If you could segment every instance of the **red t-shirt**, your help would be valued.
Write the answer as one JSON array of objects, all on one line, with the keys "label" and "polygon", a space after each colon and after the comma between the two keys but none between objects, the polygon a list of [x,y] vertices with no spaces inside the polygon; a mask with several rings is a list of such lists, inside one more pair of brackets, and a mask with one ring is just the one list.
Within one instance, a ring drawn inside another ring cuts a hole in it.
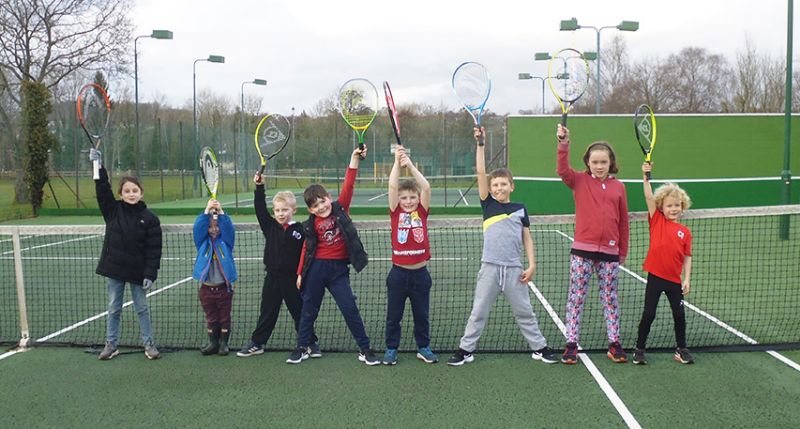
[{"label": "red t-shirt", "polygon": [[[327,218],[314,217],[314,227],[317,237],[317,246],[315,254],[315,259],[324,259],[347,260],[349,257],[343,233],[335,223],[335,217],[332,212]],[[353,168],[348,168],[338,200],[345,212],[349,214],[349,209],[353,195],[355,181],[358,170]],[[299,263],[298,272],[302,269],[305,253],[305,242]]]},{"label": "red t-shirt", "polygon": [[667,219],[660,210],[656,210],[651,218],[649,216],[650,232],[650,245],[647,256],[643,265],[644,270],[666,280],[680,284],[682,280],[680,276],[684,261],[684,256],[692,256],[691,248],[692,236],[690,230],[684,225]]},{"label": "red t-shirt", "polygon": [[390,210],[392,242],[392,263],[400,265],[413,265],[430,259],[430,249],[427,226],[428,211],[421,205],[414,211],[410,212],[406,212],[398,205],[394,210]]}]

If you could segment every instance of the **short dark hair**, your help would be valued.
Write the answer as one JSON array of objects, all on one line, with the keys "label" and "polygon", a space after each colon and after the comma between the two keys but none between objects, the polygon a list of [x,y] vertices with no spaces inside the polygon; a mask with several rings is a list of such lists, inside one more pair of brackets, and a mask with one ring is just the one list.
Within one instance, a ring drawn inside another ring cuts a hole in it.
[{"label": "short dark hair", "polygon": [[331,196],[328,192],[322,185],[318,184],[313,184],[306,188],[303,194],[304,201],[309,208],[313,206],[317,201],[319,199],[323,199]]},{"label": "short dark hair", "polygon": [[421,193],[420,189],[417,183],[413,180],[408,179],[400,182],[398,186],[398,192],[404,191],[408,191],[413,192],[417,194]]},{"label": "short dark hair", "polygon": [[591,153],[596,150],[604,150],[608,152],[610,160],[609,173],[614,174],[618,173],[619,169],[616,163],[616,158],[615,153],[613,149],[609,143],[605,141],[597,141],[591,144],[590,144],[583,156],[583,161],[589,172],[589,160]]},{"label": "short dark hair", "polygon": [[497,168],[489,173],[489,178],[490,184],[493,179],[500,178],[507,178],[512,185],[514,181],[512,173],[508,168]]},{"label": "short dark hair", "polygon": [[118,188],[118,194],[122,194],[122,189],[124,185],[124,184],[129,182],[134,184],[139,188],[141,193],[143,194],[144,190],[140,180],[139,181],[138,177],[132,176],[123,176],[120,180]]}]

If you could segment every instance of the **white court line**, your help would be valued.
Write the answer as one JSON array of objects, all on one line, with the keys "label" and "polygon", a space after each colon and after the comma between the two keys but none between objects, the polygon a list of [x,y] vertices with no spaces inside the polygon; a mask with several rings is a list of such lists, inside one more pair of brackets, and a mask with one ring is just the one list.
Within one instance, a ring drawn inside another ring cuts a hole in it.
[{"label": "white court line", "polygon": [[[44,342],[89,323],[100,318],[108,315],[108,311],[104,311],[60,330],[40,338],[35,341],[38,342]],[[156,295],[193,279],[192,277],[188,277],[179,281],[150,292],[146,295],[149,297]],[[132,300],[124,303],[122,307],[123,308],[127,307],[133,304]]]},{"label": "white court line", "polygon": [[[42,248],[54,246],[71,242],[79,241],[101,237],[103,236],[99,235],[93,235],[89,236],[83,237],[51,243],[21,249],[21,252]],[[12,254],[13,250],[0,253],[0,255]]]},{"label": "white court line", "polygon": [[[685,307],[704,317],[713,323],[752,345],[756,345],[760,344],[756,340],[709,313],[690,303],[684,299],[683,301]],[[800,371],[800,364],[797,363],[774,351],[769,350],[767,353],[784,363],[797,370]],[[630,275],[644,284],[646,284],[646,279],[620,264],[620,269]],[[574,238],[558,230],[556,232],[574,242]]]},{"label": "white court line", "polygon": [[469,204],[464,193],[460,190],[462,189],[457,189],[460,195],[460,197],[459,199],[463,201],[465,205],[465,206],[469,206]]},{"label": "white court line", "polygon": [[18,353],[19,353],[29,350],[27,349],[15,349],[2,354],[0,354],[0,360],[10,357]]},{"label": "white court line", "polygon": [[[581,360],[606,396],[626,423],[629,428],[637,429],[641,429],[641,426],[624,403],[587,354],[583,353],[579,353]],[[566,327],[549,302],[543,295],[532,281],[527,284],[531,290],[532,290],[551,318],[566,338]]]},{"label": "white court line", "polygon": [[385,193],[378,195],[369,199],[368,201],[372,201],[376,200],[380,198],[388,195],[388,192],[385,192]]}]

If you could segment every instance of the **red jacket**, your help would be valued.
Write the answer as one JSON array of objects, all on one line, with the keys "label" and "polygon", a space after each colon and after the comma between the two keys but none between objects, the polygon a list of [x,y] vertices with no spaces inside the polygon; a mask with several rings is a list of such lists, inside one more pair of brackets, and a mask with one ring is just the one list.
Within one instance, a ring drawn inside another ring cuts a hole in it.
[{"label": "red jacket", "polygon": [[624,185],[613,176],[608,176],[605,181],[601,181],[588,172],[578,172],[572,169],[569,164],[569,144],[558,144],[557,172],[561,179],[573,192],[576,214],[575,236],[572,248],[578,250],[603,253],[611,255],[619,255],[621,264],[628,254],[629,226],[626,192]]}]

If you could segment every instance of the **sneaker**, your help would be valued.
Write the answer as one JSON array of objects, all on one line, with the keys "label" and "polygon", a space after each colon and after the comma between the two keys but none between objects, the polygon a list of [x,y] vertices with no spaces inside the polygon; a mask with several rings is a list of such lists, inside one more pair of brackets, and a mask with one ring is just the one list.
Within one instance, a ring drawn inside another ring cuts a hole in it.
[{"label": "sneaker", "polygon": [[385,365],[395,365],[397,362],[397,349],[387,349],[385,352],[382,363]]},{"label": "sneaker", "polygon": [[576,343],[567,343],[565,347],[565,351],[563,353],[561,358],[561,362],[565,364],[573,365],[578,363],[578,348]]},{"label": "sneaker", "polygon": [[694,363],[694,359],[687,348],[678,348],[673,356],[674,360],[683,364],[690,364]]},{"label": "sneaker", "polygon": [[608,348],[607,357],[611,360],[616,363],[627,363],[627,355],[618,341],[610,343]]},{"label": "sneaker", "polygon": [[638,349],[638,348],[634,351],[633,364],[640,365],[646,365],[647,361],[644,349]]},{"label": "sneaker", "polygon": [[304,360],[308,359],[309,355],[307,347],[297,347],[290,355],[286,362],[290,364],[300,364]]},{"label": "sneaker", "polygon": [[322,357],[322,353],[319,345],[318,342],[313,342],[315,343],[310,344],[308,348],[308,352],[310,357],[313,358],[320,358]]},{"label": "sneaker", "polygon": [[369,366],[379,365],[381,362],[375,355],[373,350],[369,348],[361,350],[358,355],[358,360],[364,363]]},{"label": "sneaker", "polygon": [[154,360],[159,358],[160,357],[160,353],[156,347],[156,346],[152,344],[145,345],[144,352],[144,353],[147,358],[151,360]]},{"label": "sneaker", "polygon": [[251,341],[246,346],[235,354],[239,357],[248,357],[263,354],[264,350],[263,346],[262,346]]},{"label": "sneaker", "polygon": [[438,362],[438,357],[430,348],[431,347],[425,347],[419,347],[416,357],[426,363],[431,364]]},{"label": "sneaker", "polygon": [[447,361],[447,365],[452,366],[460,366],[466,363],[471,363],[474,359],[474,355],[459,348]]},{"label": "sneaker", "polygon": [[106,343],[103,349],[100,353],[98,357],[99,360],[109,360],[118,355],[119,353],[118,348],[110,343]]},{"label": "sneaker", "polygon": [[550,364],[558,362],[558,358],[554,354],[553,350],[546,346],[545,347],[534,351],[531,356],[535,360],[540,360],[545,363]]}]

